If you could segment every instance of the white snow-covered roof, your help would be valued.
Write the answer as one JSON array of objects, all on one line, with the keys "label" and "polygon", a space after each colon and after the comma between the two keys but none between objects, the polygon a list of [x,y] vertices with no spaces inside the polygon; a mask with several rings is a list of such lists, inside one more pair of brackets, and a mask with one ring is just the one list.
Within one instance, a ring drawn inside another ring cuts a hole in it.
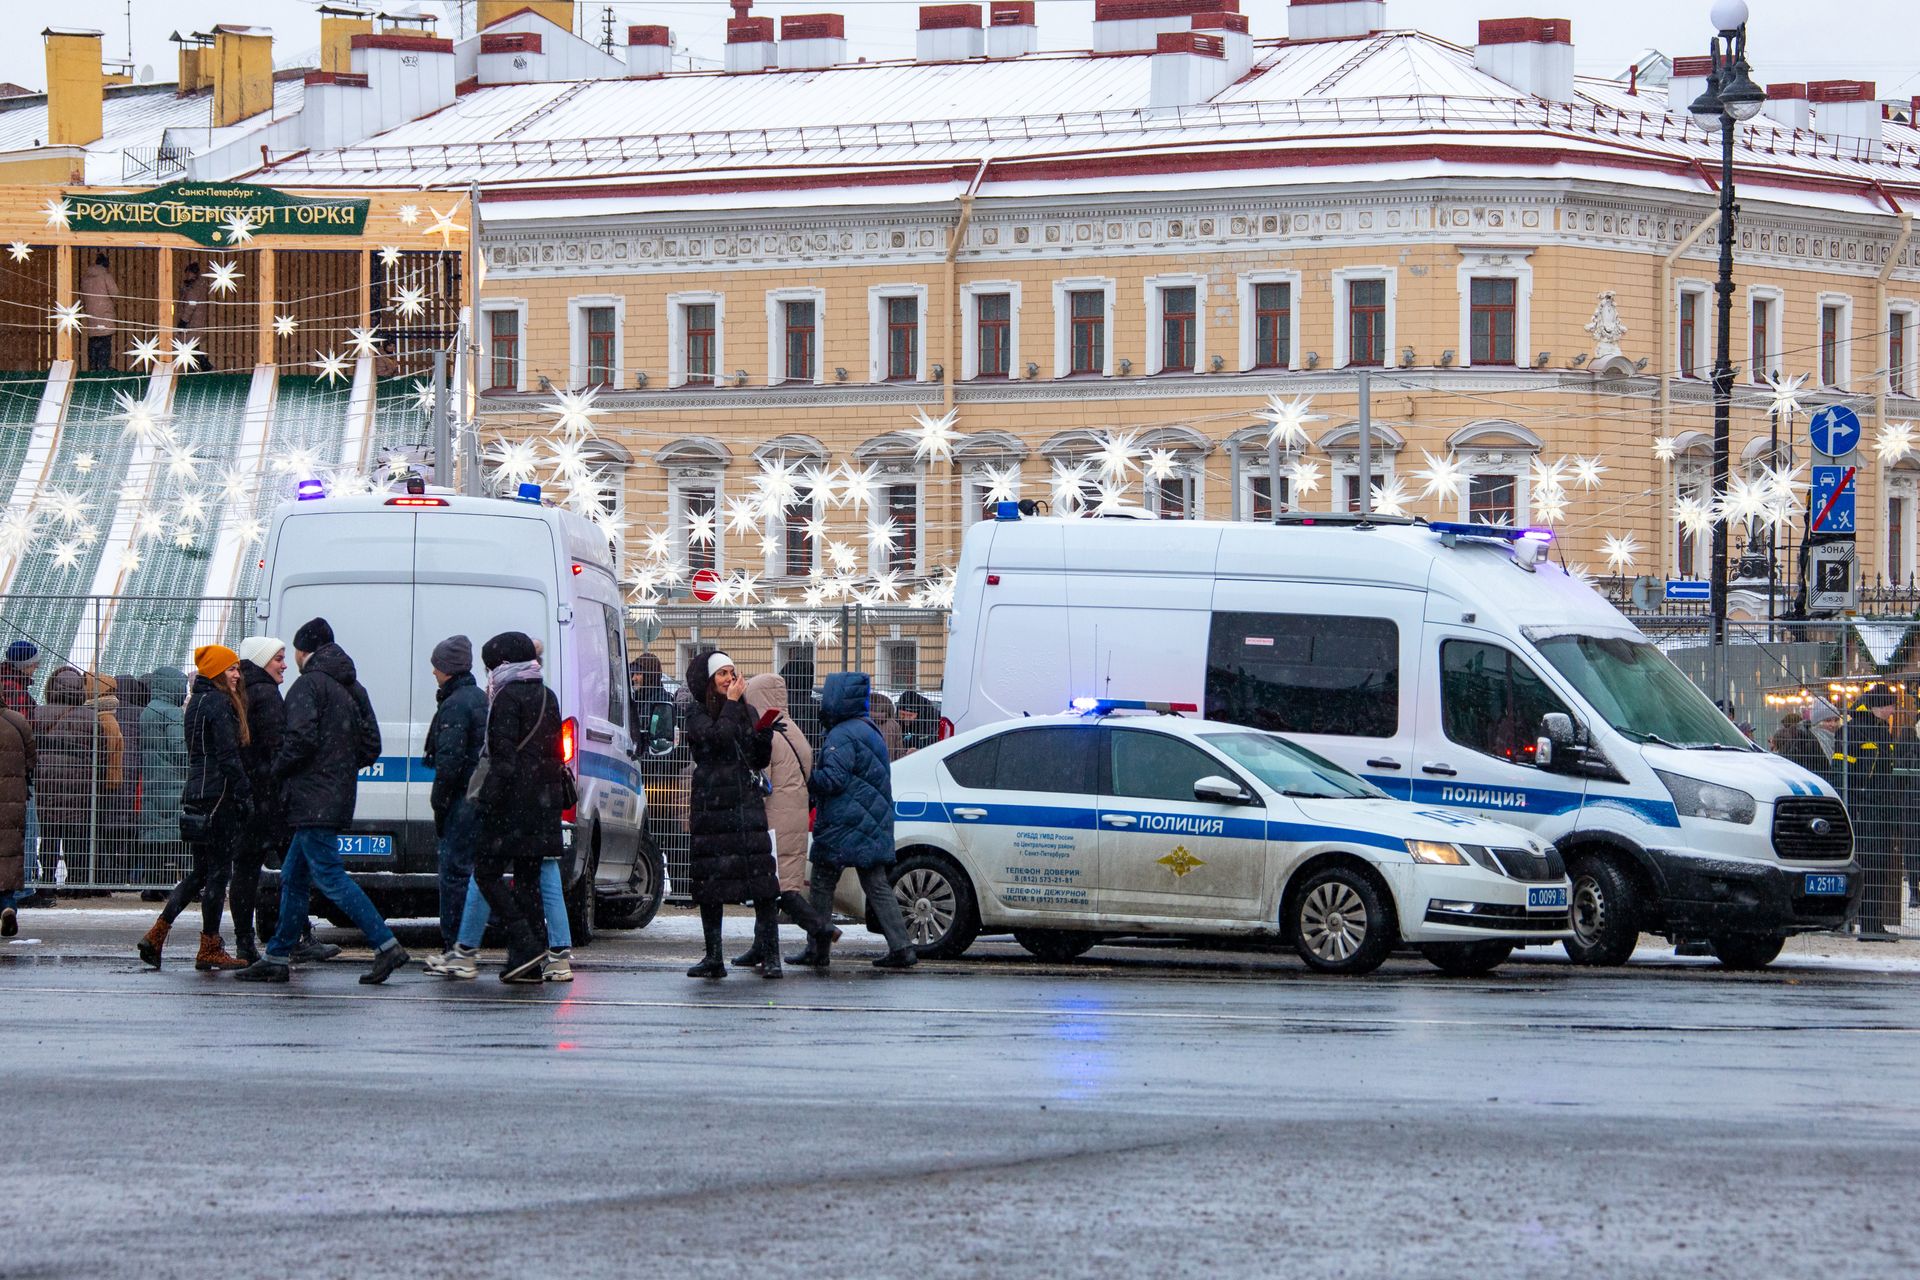
[{"label": "white snow-covered roof", "polygon": [[[212,90],[181,96],[172,84],[113,87],[106,91],[102,110],[103,137],[86,148],[85,178],[88,184],[153,181],[152,173],[123,172],[123,152],[153,154],[165,143],[192,154],[300,110],[305,88],[299,76],[276,77],[273,109],[219,130],[212,127]],[[44,144],[49,130],[46,94],[0,100],[0,151],[21,150]]]}]

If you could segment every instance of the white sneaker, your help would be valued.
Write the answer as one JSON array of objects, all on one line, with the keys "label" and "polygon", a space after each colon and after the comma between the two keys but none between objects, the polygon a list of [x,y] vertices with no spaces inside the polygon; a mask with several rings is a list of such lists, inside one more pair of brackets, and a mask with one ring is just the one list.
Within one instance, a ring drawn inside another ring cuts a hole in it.
[{"label": "white sneaker", "polygon": [[442,958],[442,967],[432,970],[442,976],[452,979],[476,979],[478,974],[478,950],[457,946],[453,951],[445,954]]},{"label": "white sneaker", "polygon": [[444,976],[448,965],[454,956],[450,949],[428,957],[425,961],[423,967],[427,973],[435,975]]},{"label": "white sneaker", "polygon": [[550,950],[542,968],[542,981],[547,982],[560,983],[571,982],[573,978],[570,962],[571,954],[570,949]]}]

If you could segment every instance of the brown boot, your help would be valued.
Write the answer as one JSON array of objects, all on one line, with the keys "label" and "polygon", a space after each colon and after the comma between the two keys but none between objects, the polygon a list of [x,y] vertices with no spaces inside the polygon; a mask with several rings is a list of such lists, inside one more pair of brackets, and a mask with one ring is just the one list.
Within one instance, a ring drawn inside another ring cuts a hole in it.
[{"label": "brown boot", "polygon": [[225,949],[220,934],[200,934],[199,948],[194,967],[200,971],[241,969],[247,967],[247,963],[229,954]]},{"label": "brown boot", "polygon": [[170,929],[170,924],[163,918],[158,918],[137,945],[139,955],[143,962],[154,969],[160,969],[162,965],[162,951]]}]

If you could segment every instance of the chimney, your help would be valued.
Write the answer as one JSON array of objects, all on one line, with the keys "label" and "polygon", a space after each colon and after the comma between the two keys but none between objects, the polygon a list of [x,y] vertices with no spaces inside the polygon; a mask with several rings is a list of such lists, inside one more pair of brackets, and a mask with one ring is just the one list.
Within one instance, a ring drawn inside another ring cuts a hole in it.
[{"label": "chimney", "polygon": [[1689,117],[1691,105],[1705,90],[1712,71],[1712,59],[1708,56],[1676,57],[1672,60],[1668,92],[1668,108],[1671,113]]},{"label": "chimney", "polygon": [[1573,101],[1574,69],[1570,20],[1561,19],[1514,18],[1479,21],[1475,61],[1476,68],[1529,95],[1552,102]]},{"label": "chimney", "polygon": [[1182,34],[1190,31],[1193,16],[1218,12],[1237,12],[1239,0],[1096,0],[1093,28],[1093,48],[1096,52],[1153,51],[1161,34]]},{"label": "chimney", "polygon": [[656,25],[632,25],[627,28],[627,77],[632,78],[665,75],[671,68],[671,34],[668,27]]},{"label": "chimney", "polygon": [[1000,0],[989,4],[989,23],[986,34],[986,52],[988,57],[997,59],[1018,57],[1036,52],[1038,47],[1034,0]]},{"label": "chimney", "polygon": [[1253,62],[1253,46],[1247,16],[1234,12],[1215,12],[1193,16],[1192,30],[1221,38],[1225,53],[1227,84],[1236,81],[1250,70]]},{"label": "chimney", "polygon": [[352,79],[364,78],[372,98],[371,112],[378,125],[360,137],[419,118],[450,105],[455,99],[455,62],[453,40],[386,29],[376,33],[356,35],[351,39]]},{"label": "chimney", "polygon": [[213,62],[213,127],[230,126],[272,108],[274,94],[272,48],[272,32],[266,28],[221,24],[214,27]]},{"label": "chimney", "polygon": [[488,27],[526,10],[530,10],[549,20],[566,32],[574,33],[574,0],[478,0],[477,29],[483,31]]},{"label": "chimney", "polygon": [[475,75],[479,84],[489,85],[544,82],[547,78],[547,57],[543,47],[543,33],[538,31],[500,31],[488,29],[480,32]]},{"label": "chimney", "polygon": [[1765,117],[1786,128],[1794,130],[1812,130],[1812,116],[1808,96],[1808,86],[1804,83],[1791,83],[1771,84],[1767,86],[1767,100],[1763,108]]},{"label": "chimney", "polygon": [[177,45],[178,69],[176,96],[186,96],[211,87],[211,71],[212,67],[211,38],[203,33],[183,35],[176,31],[169,38]]},{"label": "chimney", "polygon": [[1361,36],[1386,29],[1385,0],[1288,0],[1288,39],[1296,41],[1312,41]]},{"label": "chimney", "polygon": [[1824,136],[1877,141],[1882,139],[1883,112],[1878,101],[1875,83],[1851,80],[1808,82],[1806,94],[1814,112],[1816,131]]},{"label": "chimney", "polygon": [[780,18],[779,65],[784,69],[817,69],[834,66],[847,60],[847,44],[844,34],[844,17],[838,13],[786,15]]},{"label": "chimney", "polygon": [[917,37],[916,58],[921,62],[953,61],[982,57],[985,52],[985,38],[980,5],[971,3],[922,6],[919,11],[919,29]]},{"label": "chimney", "polygon": [[1230,83],[1223,40],[1217,35],[1193,31],[1162,33],[1157,38],[1151,68],[1150,106],[1154,108],[1174,108],[1195,105],[1208,101]]},{"label": "chimney", "polygon": [[348,73],[351,65],[351,40],[354,35],[371,33],[373,29],[373,11],[348,6],[324,5],[318,10],[320,17],[321,43],[319,71],[330,73]]},{"label": "chimney", "polygon": [[43,30],[48,90],[47,100],[48,146],[88,146],[103,137],[104,74],[102,60],[102,32],[98,30],[50,28]]},{"label": "chimney", "polygon": [[776,66],[775,20],[769,16],[731,19],[727,22],[724,70],[729,73],[760,71]]}]

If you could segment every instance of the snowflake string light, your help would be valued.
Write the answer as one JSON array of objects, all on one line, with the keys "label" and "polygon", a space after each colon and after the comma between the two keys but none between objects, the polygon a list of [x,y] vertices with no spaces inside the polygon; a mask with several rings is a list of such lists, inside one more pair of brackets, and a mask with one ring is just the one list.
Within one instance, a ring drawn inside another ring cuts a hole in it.
[{"label": "snowflake string light", "polygon": [[1387,477],[1384,484],[1370,485],[1374,513],[1384,516],[1399,517],[1406,515],[1406,505],[1411,496],[1398,476]]},{"label": "snowflake string light", "polygon": [[883,522],[869,522],[866,527],[868,545],[875,553],[883,556],[891,552],[898,546],[901,535],[899,520],[889,517]]},{"label": "snowflake string light", "polygon": [[172,341],[169,354],[171,363],[177,368],[190,372],[196,368],[202,357],[198,338],[177,338]]},{"label": "snowflake string light", "polygon": [[254,222],[244,212],[234,212],[220,226],[229,245],[241,245],[251,241],[255,228]]},{"label": "snowflake string light", "polygon": [[917,408],[914,413],[915,428],[908,434],[914,439],[916,461],[946,462],[952,457],[960,437],[954,427],[958,415],[958,409],[950,410],[936,418]]},{"label": "snowflake string light", "polygon": [[1311,414],[1312,400],[1310,396],[1284,401],[1278,395],[1270,397],[1267,407],[1260,415],[1268,424],[1268,441],[1284,449],[1293,450],[1303,447],[1307,442],[1307,423],[1325,420],[1325,415]]},{"label": "snowflake string light", "polygon": [[1673,437],[1657,437],[1653,443],[1653,450],[1656,460],[1663,462],[1671,462],[1677,457],[1677,439]]},{"label": "snowflake string light", "polygon": [[417,318],[424,313],[426,292],[424,288],[410,287],[402,287],[396,291],[390,309],[402,318]]},{"label": "snowflake string light", "polygon": [[1596,458],[1575,456],[1571,465],[1571,479],[1589,492],[1596,489],[1602,484],[1602,478],[1608,469]]},{"label": "snowflake string light", "polygon": [[136,370],[149,370],[159,363],[161,358],[162,342],[157,338],[135,338],[133,347],[125,353]]},{"label": "snowflake string light", "polygon": [[8,251],[13,261],[19,263],[27,261],[32,253],[32,246],[23,241],[16,241],[8,244]]},{"label": "snowflake string light", "polygon": [[1633,567],[1639,544],[1631,535],[1619,535],[1607,534],[1603,540],[1603,555],[1608,566],[1614,573],[1623,575]]},{"label": "snowflake string light", "polygon": [[983,471],[983,501],[990,504],[1015,500],[1020,479],[1018,466],[997,467],[989,466]]},{"label": "snowflake string light", "polygon": [[273,320],[273,330],[277,338],[288,338],[294,335],[298,325],[294,316],[287,314],[277,314]]},{"label": "snowflake string light", "polygon": [[87,515],[92,505],[79,494],[59,487],[50,487],[43,494],[42,501],[47,515],[70,530],[87,522]]},{"label": "snowflake string light", "polygon": [[1672,515],[1684,531],[1695,536],[1705,535],[1712,527],[1713,515],[1709,500],[1695,496],[1684,496],[1672,507]]},{"label": "snowflake string light", "polygon": [[1303,459],[1295,462],[1288,470],[1288,475],[1297,494],[1310,494],[1318,491],[1322,484],[1323,472],[1321,464],[1310,460]]},{"label": "snowflake string light", "polygon": [[51,309],[50,314],[55,323],[56,331],[60,333],[76,333],[81,329],[83,321],[86,317],[80,301],[68,304],[55,304]]},{"label": "snowflake string light", "polygon": [[380,345],[384,340],[374,328],[351,328],[349,332],[349,344],[351,355],[355,357],[373,357],[377,355]]},{"label": "snowflake string light", "polygon": [[43,208],[47,227],[68,230],[72,211],[66,200],[62,199],[49,199],[44,202]]},{"label": "snowflake string light", "polygon": [[401,224],[411,226],[418,224],[420,214],[418,206],[410,203],[399,205],[396,211],[396,217]]},{"label": "snowflake string light", "polygon": [[1173,449],[1156,448],[1148,451],[1143,467],[1144,473],[1149,480],[1162,481],[1173,477],[1178,468],[1177,455]]},{"label": "snowflake string light", "polygon": [[824,464],[809,464],[803,468],[801,473],[803,484],[810,494],[816,504],[837,505],[838,483],[839,478],[837,469]]},{"label": "snowflake string light", "polygon": [[57,543],[52,552],[52,566],[57,569],[68,570],[77,569],[83,548],[77,539],[70,539]]},{"label": "snowflake string light", "polygon": [[858,561],[857,551],[850,545],[843,542],[830,540],[827,545],[827,556],[834,569],[841,573],[851,572],[857,565]]},{"label": "snowflake string light", "polygon": [[1767,380],[1770,393],[1769,414],[1789,417],[1804,410],[1798,398],[1798,393],[1809,379],[1805,374],[1782,378],[1771,377]]},{"label": "snowflake string light", "polygon": [[319,376],[332,384],[345,379],[348,373],[347,359],[336,352],[330,351],[325,353],[315,352],[319,358],[310,364],[319,371]]},{"label": "snowflake string light", "polygon": [[715,540],[715,522],[714,513],[709,511],[695,511],[687,514],[688,540],[692,546],[710,546]]},{"label": "snowflake string light", "polygon": [[378,251],[378,256],[383,268],[390,269],[398,265],[402,257],[402,251],[395,245],[383,245]]},{"label": "snowflake string light", "polygon": [[1898,462],[1915,449],[1915,430],[1912,422],[1893,422],[1885,425],[1878,432],[1875,444],[1876,455],[1881,462],[1890,464]]},{"label": "snowflake string light", "polygon": [[1131,472],[1138,469],[1138,461],[1144,451],[1137,442],[1137,434],[1130,432],[1125,433],[1105,432],[1100,439],[1100,445],[1094,452],[1091,459],[1103,480],[1124,481]]},{"label": "snowflake string light", "polygon": [[734,497],[727,500],[726,528],[729,533],[744,535],[752,534],[759,528],[763,515],[758,503],[755,499]]},{"label": "snowflake string light", "polygon": [[209,262],[209,290],[215,297],[237,292],[239,280],[242,276],[237,262]]},{"label": "snowflake string light", "polygon": [[1415,476],[1424,482],[1421,494],[1422,499],[1440,495],[1457,498],[1462,494],[1466,479],[1463,465],[1451,454],[1443,459],[1423,451],[1426,467],[1415,472]]},{"label": "snowflake string light", "polygon": [[97,458],[92,452],[82,452],[75,456],[73,463],[74,468],[79,474],[86,475],[91,473],[97,465]]},{"label": "snowflake string light", "polygon": [[839,504],[859,510],[869,509],[873,506],[880,477],[877,466],[869,464],[856,471],[850,464],[842,469],[839,485],[840,489]]},{"label": "snowflake string light", "polygon": [[488,461],[493,466],[496,479],[513,488],[532,481],[537,473],[538,463],[535,444],[529,440],[494,441],[488,448]]}]

